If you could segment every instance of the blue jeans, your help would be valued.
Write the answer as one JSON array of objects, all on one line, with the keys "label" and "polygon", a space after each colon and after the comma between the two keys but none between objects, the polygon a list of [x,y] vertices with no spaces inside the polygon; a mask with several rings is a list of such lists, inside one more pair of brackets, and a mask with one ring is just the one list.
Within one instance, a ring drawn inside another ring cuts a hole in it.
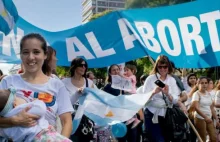
[{"label": "blue jeans", "polygon": [[[145,122],[145,127],[147,135],[147,136],[151,142],[165,142],[164,138],[162,134],[163,132],[161,128],[161,126],[158,122],[157,124],[155,124],[152,122],[153,114],[154,113],[152,113],[147,109],[146,108],[144,112]],[[159,123],[161,119],[163,119],[162,117],[158,116]]]}]

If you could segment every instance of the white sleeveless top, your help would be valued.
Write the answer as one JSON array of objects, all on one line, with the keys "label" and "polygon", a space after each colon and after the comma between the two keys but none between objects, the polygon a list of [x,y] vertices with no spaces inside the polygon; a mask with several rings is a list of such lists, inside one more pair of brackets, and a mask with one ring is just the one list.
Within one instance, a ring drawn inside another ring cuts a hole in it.
[{"label": "white sleeveless top", "polygon": [[[73,85],[71,81],[71,78],[64,78],[62,81],[64,84],[67,90],[69,91],[72,105],[73,105],[78,101],[79,97],[79,94],[78,96],[77,91],[79,88]],[[91,88],[93,84],[93,83],[90,79],[86,79],[88,80],[88,87]],[[85,85],[81,86],[86,88],[86,81],[84,77],[84,84]]]}]

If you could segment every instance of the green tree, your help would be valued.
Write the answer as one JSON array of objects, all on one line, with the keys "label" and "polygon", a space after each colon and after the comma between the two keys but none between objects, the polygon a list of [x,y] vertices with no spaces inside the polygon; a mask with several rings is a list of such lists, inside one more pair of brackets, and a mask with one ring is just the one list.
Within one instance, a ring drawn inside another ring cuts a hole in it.
[{"label": "green tree", "polygon": [[90,17],[89,21],[93,21],[94,20],[107,14],[113,12],[109,10],[105,10],[107,11],[104,11],[100,13],[95,14]]},{"label": "green tree", "polygon": [[59,77],[62,76],[68,76],[69,72],[69,67],[58,66],[56,69],[57,74]]},{"label": "green tree", "polygon": [[146,8],[155,7],[162,6],[171,5],[178,4],[186,2],[189,2],[193,0],[127,0],[126,4],[126,8]]},{"label": "green tree", "polygon": [[89,71],[92,71],[98,80],[99,79],[104,79],[104,81],[107,75],[107,67],[103,67],[105,68],[90,68]]}]

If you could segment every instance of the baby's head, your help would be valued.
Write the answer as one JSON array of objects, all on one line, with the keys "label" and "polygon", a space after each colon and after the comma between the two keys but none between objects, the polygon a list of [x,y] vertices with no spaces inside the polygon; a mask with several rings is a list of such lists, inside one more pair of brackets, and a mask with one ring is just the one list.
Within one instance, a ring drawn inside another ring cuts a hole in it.
[{"label": "baby's head", "polygon": [[135,65],[127,64],[124,69],[125,73],[125,75],[129,77],[130,76],[136,74],[137,70],[136,66]]},{"label": "baby's head", "polygon": [[4,116],[7,112],[11,111],[14,107],[18,106],[18,105],[26,103],[27,102],[23,99],[18,97],[16,97],[15,93],[16,95],[16,91],[12,89],[2,89],[4,90],[0,90],[0,116]]},{"label": "baby's head", "polygon": [[0,90],[0,112],[2,112],[2,111],[5,107],[9,98],[11,92],[9,91],[11,90]]}]

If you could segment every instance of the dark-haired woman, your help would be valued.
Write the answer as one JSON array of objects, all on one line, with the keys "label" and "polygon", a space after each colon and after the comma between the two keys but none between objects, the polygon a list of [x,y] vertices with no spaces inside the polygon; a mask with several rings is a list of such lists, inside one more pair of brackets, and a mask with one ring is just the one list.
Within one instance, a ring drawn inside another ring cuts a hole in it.
[{"label": "dark-haired woman", "polygon": [[[70,94],[71,103],[75,106],[80,96],[78,93],[78,91],[82,88],[91,87],[89,88],[94,88],[94,86],[93,82],[89,79],[86,78],[86,73],[88,68],[88,64],[87,63],[84,59],[80,58],[76,58],[72,60],[70,68],[70,77],[62,80]],[[81,120],[81,124],[78,128],[76,132],[72,137],[71,135],[71,140],[79,142],[89,142],[92,140],[93,140],[94,129],[94,125],[92,121],[87,118],[85,118],[86,124],[85,129],[88,129],[84,132],[81,131],[81,126],[85,125],[83,124],[83,120]]]},{"label": "dark-haired woman", "polygon": [[108,76],[106,81],[107,83],[103,90],[106,92],[115,96],[117,96],[124,93],[125,92],[118,89],[115,89],[111,87],[112,79],[111,75],[119,75],[120,71],[120,67],[118,65],[114,64],[115,65],[111,65],[108,70]]},{"label": "dark-haired woman", "polygon": [[[111,75],[119,75],[120,73],[120,67],[118,65],[114,64],[109,67],[108,72],[107,84],[104,88],[103,90],[106,92],[115,96],[120,96],[118,95],[124,94],[124,91],[117,89],[115,89],[111,87],[112,79]],[[125,141],[132,142],[136,142],[140,141],[138,137],[138,131],[137,127],[132,129],[131,130],[132,124],[128,125],[127,126],[127,134],[122,138],[117,138],[118,142],[127,142]]]},{"label": "dark-haired woman", "polygon": [[198,89],[193,95],[192,99],[192,103],[195,107],[195,114],[194,123],[197,130],[200,136],[204,142],[206,142],[207,133],[209,136],[209,138],[211,142],[216,142],[216,137],[217,139],[215,127],[213,122],[212,120],[212,116],[216,121],[218,127],[219,125],[219,121],[216,115],[216,113],[214,109],[214,103],[211,96],[208,92],[207,90],[208,84],[208,79],[205,77],[200,77],[199,80],[198,85]]},{"label": "dark-haired woman", "polygon": [[193,89],[195,85],[196,87],[197,81],[197,77],[195,73],[189,73],[186,78],[184,74],[183,77],[183,79],[182,79],[184,86],[185,89],[188,96],[188,102],[190,100],[191,102],[192,94],[193,93],[190,93],[192,89],[192,87]]},{"label": "dark-haired woman", "polygon": [[[184,85],[184,87],[186,91],[188,97],[186,102],[185,103],[186,108],[189,109],[192,103],[192,98],[193,94],[196,90],[194,89],[197,89],[197,77],[195,73],[189,73],[186,78],[186,70],[184,69],[182,73],[182,81]],[[197,137],[192,128],[190,126],[190,137],[192,142],[196,142]],[[191,120],[194,125],[194,121],[192,118]]]},{"label": "dark-haired woman", "polygon": [[[48,108],[47,109],[46,118],[51,126],[55,126],[56,122],[56,116],[59,115],[62,123],[62,130],[61,134],[64,136],[69,137],[71,133],[72,129],[72,123],[71,114],[73,110],[71,103],[69,99],[69,94],[64,85],[60,80],[49,77],[43,72],[42,67],[47,56],[48,49],[46,43],[45,39],[39,34],[31,33],[32,34],[25,35],[22,39],[20,43],[21,58],[24,69],[24,73],[8,76],[3,79],[0,85],[0,89],[7,89],[11,87],[15,88],[17,90],[16,95],[23,98],[28,102],[32,101],[35,99],[39,99],[45,102]],[[37,123],[38,116],[34,116],[28,113],[29,107],[22,111],[22,112],[15,116],[10,118],[0,118],[0,127],[12,127],[16,126],[31,127]]]},{"label": "dark-haired woman", "polygon": [[52,46],[47,46],[48,50],[47,54],[47,58],[45,60],[43,65],[42,70],[44,73],[45,74],[48,76],[49,76],[53,77],[58,78],[54,73],[56,72],[56,64],[57,60],[56,55],[56,50],[51,47]]}]

